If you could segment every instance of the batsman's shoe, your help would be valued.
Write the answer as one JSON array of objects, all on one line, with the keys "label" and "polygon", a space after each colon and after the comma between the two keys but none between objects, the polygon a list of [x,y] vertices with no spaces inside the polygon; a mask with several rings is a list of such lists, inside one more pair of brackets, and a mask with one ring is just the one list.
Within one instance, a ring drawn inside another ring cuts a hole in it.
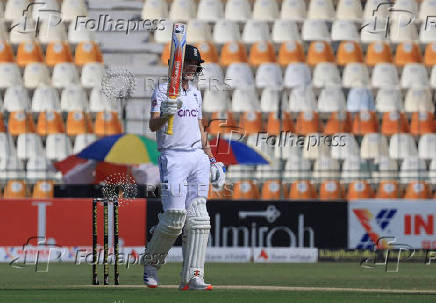
[{"label": "batsman's shoe", "polygon": [[193,277],[187,284],[181,283],[179,287],[179,290],[185,291],[186,290],[212,290],[213,288],[211,284],[209,284],[205,283],[203,279],[200,277]]},{"label": "batsman's shoe", "polygon": [[157,270],[154,266],[148,265],[147,264],[144,268],[144,284],[148,286],[150,288],[157,288],[158,286],[158,281]]}]

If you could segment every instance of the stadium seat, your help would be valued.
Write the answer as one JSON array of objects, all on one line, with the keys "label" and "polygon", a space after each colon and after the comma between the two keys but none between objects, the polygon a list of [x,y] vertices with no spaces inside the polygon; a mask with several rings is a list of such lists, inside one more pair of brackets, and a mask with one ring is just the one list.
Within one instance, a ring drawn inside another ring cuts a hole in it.
[{"label": "stadium seat", "polygon": [[[47,45],[45,59],[46,64],[51,67],[59,63],[66,62],[73,62],[71,52],[69,46],[66,42],[52,42]],[[78,55],[78,51],[76,48],[76,58]]]},{"label": "stadium seat", "polygon": [[397,69],[396,69],[395,65],[394,65],[390,63],[379,63],[375,65],[375,66],[372,73],[372,86],[376,88],[391,87],[395,87],[399,85],[399,81]]},{"label": "stadium seat", "polygon": [[7,41],[1,40],[0,41],[0,61],[1,63],[6,62],[14,62],[15,60],[13,51],[11,47],[8,43]]},{"label": "stadium seat", "polygon": [[338,161],[338,160],[330,158],[331,157],[323,156],[322,155],[315,159],[312,178],[318,181],[322,181],[324,179],[338,179],[340,176],[340,165]]},{"label": "stadium seat", "polygon": [[418,20],[424,23],[426,22],[428,16],[435,16],[436,14],[436,2],[435,2],[432,0],[422,0],[421,3],[419,10],[418,16]]},{"label": "stadium seat", "polygon": [[[434,28],[434,25],[429,24],[428,25],[426,20],[423,20],[425,21],[421,23],[419,34],[419,39],[420,43],[431,43],[436,41],[436,36]],[[428,20],[428,21],[432,22],[429,20]],[[432,28],[433,26],[433,30]]]},{"label": "stadium seat", "polygon": [[299,112],[296,122],[295,127],[295,131],[297,134],[306,135],[310,133],[316,133],[320,130],[320,126],[318,113],[314,112],[307,111],[305,112]]},{"label": "stadium seat", "polygon": [[31,133],[35,132],[35,126],[34,122],[30,113],[27,113],[23,111],[12,111],[14,112],[10,112],[8,122],[8,129],[9,133],[13,136],[17,136],[24,133]]},{"label": "stadium seat", "polygon": [[284,175],[283,175],[286,180],[291,181],[297,180],[300,179],[307,179],[311,178],[312,173],[311,166],[311,161],[308,159],[301,158],[297,155],[293,155],[293,156],[288,158],[285,167]]},{"label": "stadium seat", "polygon": [[401,93],[400,89],[394,88],[382,88],[378,90],[376,98],[376,103],[375,108],[377,112],[385,112],[402,111],[404,110],[403,101],[403,97]]},{"label": "stadium seat", "polygon": [[389,156],[394,159],[405,159],[411,157],[418,156],[418,153],[415,141],[411,135],[406,133],[393,134],[390,140],[389,147]]},{"label": "stadium seat", "polygon": [[291,20],[302,22],[306,17],[306,4],[304,0],[283,0],[282,2],[280,19]]},{"label": "stadium seat", "polygon": [[357,87],[362,86],[366,86],[370,84],[370,81],[368,68],[365,64],[355,62],[357,63],[350,63],[345,66],[343,70],[342,85],[346,88]]},{"label": "stadium seat", "polygon": [[11,21],[15,21],[21,17],[22,17],[23,13],[31,2],[30,0],[20,0],[14,1],[10,0],[12,1],[5,1],[4,17],[6,21],[11,22]]},{"label": "stadium seat", "polygon": [[410,133],[417,136],[422,135],[428,133],[432,133],[436,131],[436,124],[433,113],[425,112],[414,112],[412,114],[410,126]]},{"label": "stadium seat", "polygon": [[258,95],[255,89],[236,89],[233,91],[232,98],[232,111],[235,112],[251,111],[255,111],[259,110],[260,106],[260,102],[258,96]]},{"label": "stadium seat", "polygon": [[40,85],[41,84],[49,85],[51,83],[49,71],[48,67],[43,63],[37,62],[33,62],[28,64],[27,64],[24,70],[23,78],[25,87],[30,89],[34,89]]},{"label": "stadium seat", "polygon": [[99,136],[105,136],[110,135],[119,134],[123,132],[123,128],[121,124],[121,122],[118,117],[118,113],[116,112],[98,112],[96,117],[95,124],[95,133]]},{"label": "stadium seat", "polygon": [[4,117],[2,112],[0,112],[0,133],[5,133],[6,131],[5,125],[4,122]]},{"label": "stadium seat", "polygon": [[351,122],[351,118],[350,114],[342,110],[340,111],[331,113],[331,114],[324,128],[324,133],[330,135],[337,133],[350,133],[352,128]]},{"label": "stadium seat", "polygon": [[261,112],[267,112],[278,111],[280,102],[281,100],[281,105],[282,111],[286,111],[288,108],[288,99],[286,93],[280,89],[274,88],[269,88],[267,87],[262,90],[260,103],[261,103],[260,108]]},{"label": "stadium seat", "polygon": [[335,63],[327,62],[323,62],[316,65],[313,71],[313,78],[312,83],[314,87],[320,88],[330,86],[341,87],[341,79],[339,70]]},{"label": "stadium seat", "polygon": [[305,58],[304,51],[303,47],[301,43],[297,41],[288,41],[282,43],[279,49],[278,58],[278,63],[283,66],[286,66],[293,63],[300,62],[305,62]]},{"label": "stadium seat", "polygon": [[30,110],[31,104],[27,89],[20,85],[15,85],[17,86],[12,86],[7,89],[4,96],[4,109],[9,112],[27,111]]},{"label": "stadium seat", "polygon": [[398,45],[396,51],[394,59],[394,63],[399,66],[403,66],[407,64],[413,63],[417,63],[422,61],[422,56],[418,46],[416,43],[408,42],[403,42]]},{"label": "stadium seat", "polygon": [[220,20],[217,20],[214,26],[213,33],[213,40],[215,43],[222,44],[234,41],[240,41],[241,37],[238,25],[235,21],[223,19],[218,19]]},{"label": "stadium seat", "polygon": [[311,160],[315,160],[321,157],[330,157],[331,138],[325,136],[319,133],[309,133],[305,135],[304,142],[303,157]]},{"label": "stadium seat", "polygon": [[[300,177],[309,178],[311,175],[311,160],[303,158],[304,140],[304,136],[298,136],[294,133],[287,132],[289,133],[282,132],[280,136],[275,137],[274,150],[274,158],[287,160],[286,169],[291,170],[290,177],[294,173],[293,166],[298,168],[298,173],[293,177]],[[271,141],[274,142],[274,139]]]},{"label": "stadium seat", "polygon": [[357,181],[352,181],[349,185],[347,195],[347,199],[349,200],[362,199],[367,199],[372,198],[374,197],[374,193],[371,187],[366,180],[359,180]]},{"label": "stadium seat", "polygon": [[304,63],[296,62],[297,63],[292,63],[288,65],[285,72],[284,81],[284,86],[290,89],[300,87],[305,87],[310,85],[312,81],[310,68]]},{"label": "stadium seat", "polygon": [[331,155],[333,159],[343,160],[351,157],[360,156],[360,148],[355,138],[352,134],[348,133],[334,133],[332,137],[331,151]]},{"label": "stadium seat", "polygon": [[278,117],[277,112],[270,112],[268,115],[267,128],[266,130],[269,135],[279,135],[281,131],[284,132],[293,132],[293,124],[292,119],[290,113],[284,112],[283,115],[282,119],[278,119]]},{"label": "stadium seat", "polygon": [[349,183],[354,180],[359,179],[369,179],[370,173],[368,161],[362,159],[358,156],[351,156],[346,158],[345,157],[342,167],[341,179],[343,183]]},{"label": "stadium seat", "polygon": [[418,5],[416,1],[414,0],[399,0],[394,3],[392,8],[394,9],[391,14],[391,18],[394,19],[398,19],[403,17],[401,11],[406,11],[410,13],[415,17],[418,13]]},{"label": "stadium seat", "polygon": [[431,90],[429,88],[421,87],[411,87],[407,92],[405,97],[404,106],[404,110],[407,112],[435,112],[435,106],[432,100]]},{"label": "stadium seat", "polygon": [[70,136],[75,136],[79,134],[90,133],[94,132],[93,131],[92,126],[92,122],[87,114],[81,111],[76,111],[72,112],[69,112],[68,115],[66,125],[66,133]]},{"label": "stadium seat", "polygon": [[208,22],[214,22],[224,18],[224,8],[223,4],[221,0],[201,0],[198,5],[197,18]]},{"label": "stadium seat", "polygon": [[346,103],[344,94],[341,88],[336,86],[330,86],[322,89],[319,96],[318,101],[318,112],[323,113],[327,112],[328,113],[343,111],[346,109]]},{"label": "stadium seat", "polygon": [[326,180],[321,183],[319,193],[319,199],[324,200],[337,200],[344,199],[344,192],[342,186],[338,180]]},{"label": "stadium seat", "polygon": [[73,152],[75,154],[80,152],[81,151],[96,140],[97,138],[95,134],[91,133],[86,133],[88,134],[78,134],[75,139],[74,141],[74,145]]},{"label": "stadium seat", "polygon": [[249,88],[254,87],[255,82],[254,81],[254,77],[252,71],[250,67],[247,63],[233,63],[228,66],[225,77],[227,85],[234,89],[240,88],[241,89],[245,89]]},{"label": "stadium seat", "polygon": [[426,164],[424,159],[420,159],[416,156],[410,156],[412,157],[405,158],[403,162],[401,163],[399,175],[401,183],[406,184],[413,181],[427,179],[428,174]]},{"label": "stadium seat", "polygon": [[300,200],[315,199],[317,198],[317,194],[312,184],[307,180],[299,180],[291,184],[289,192],[289,199],[296,200]]},{"label": "stadium seat", "polygon": [[319,0],[317,1],[310,1],[307,13],[307,17],[310,19],[318,19],[323,20],[330,21],[334,20],[335,16],[335,12],[333,2],[330,0]]},{"label": "stadium seat", "polygon": [[96,62],[89,62],[91,63],[87,63],[82,66],[81,79],[81,84],[84,88],[88,88],[99,87],[104,74],[104,66],[102,63]]},{"label": "stadium seat", "polygon": [[339,0],[337,5],[336,14],[336,18],[339,20],[348,20],[356,22],[358,22],[362,20],[363,12],[362,5],[360,1],[358,0]]},{"label": "stadium seat", "polygon": [[214,135],[222,134],[225,133],[229,133],[238,126],[233,116],[232,112],[228,111],[226,112],[216,112],[212,113],[211,120],[206,130],[209,134]]},{"label": "stadium seat", "polygon": [[429,86],[429,80],[427,71],[424,65],[423,64],[415,63],[410,63],[405,65],[402,72],[401,81],[401,87],[407,89],[416,86]]},{"label": "stadium seat", "polygon": [[22,160],[27,160],[31,158],[39,157],[45,153],[43,146],[42,141],[39,135],[32,133],[23,133],[18,136],[17,141],[17,157]]},{"label": "stadium seat", "polygon": [[204,41],[205,42],[199,42],[195,43],[195,45],[199,50],[201,54],[202,59],[206,62],[218,63],[218,55],[217,50],[214,45],[213,43]]},{"label": "stadium seat", "polygon": [[40,84],[35,90],[32,99],[32,106],[31,108],[33,112],[38,112],[55,111],[59,112],[61,111],[58,91],[52,86],[43,84]]},{"label": "stadium seat", "polygon": [[280,89],[283,84],[283,78],[282,71],[279,65],[275,63],[261,63],[257,69],[255,77],[256,88],[263,88]]},{"label": "stadium seat", "polygon": [[233,191],[232,199],[259,199],[260,197],[259,189],[258,189],[257,185],[253,183],[254,182],[250,180],[247,180],[243,181],[239,181],[235,182],[234,186]]},{"label": "stadium seat", "polygon": [[202,74],[198,78],[198,88],[202,90],[204,89],[217,90],[226,90],[221,88],[224,86],[224,76],[223,69],[218,64],[214,63],[202,63],[203,70],[202,68]]},{"label": "stadium seat", "polygon": [[76,111],[83,111],[88,112],[88,104],[87,97],[85,91],[81,85],[75,84],[71,84],[64,89],[61,94],[61,98],[60,105],[61,111],[65,112]]},{"label": "stadium seat", "polygon": [[389,180],[384,180],[379,183],[375,198],[380,199],[397,199],[402,198],[402,195],[398,182]]},{"label": "stadium seat", "polygon": [[338,48],[336,57],[336,61],[338,65],[345,66],[348,64],[358,62],[359,63],[363,62],[363,54],[359,43],[355,41],[341,41]]},{"label": "stadium seat", "polygon": [[[173,29],[173,21],[169,20],[170,19],[166,19],[162,21],[161,22],[161,30],[158,30],[154,31],[154,40],[158,43],[164,44],[170,42],[171,42],[172,31]],[[161,1],[165,1],[167,0],[163,0]]]},{"label": "stadium seat", "polygon": [[227,91],[216,89],[206,89],[204,93],[202,108],[204,112],[223,112],[231,109],[231,101],[228,95]]},{"label": "stadium seat", "polygon": [[289,107],[288,111],[293,112],[311,112],[317,110],[315,95],[311,86],[301,87],[297,87],[292,90],[289,99]]},{"label": "stadium seat", "polygon": [[[27,191],[27,187],[26,183],[22,180],[8,180],[5,187],[4,192],[3,198],[6,199],[21,199],[26,198],[28,194]],[[10,2],[14,2],[12,1],[7,1]]]},{"label": "stadium seat", "polygon": [[305,19],[303,24],[302,33],[302,37],[304,41],[329,41],[330,39],[330,35],[326,22],[322,20],[309,19]]},{"label": "stadium seat", "polygon": [[[281,198],[281,187],[282,187],[279,180],[267,180],[262,186],[260,199],[265,200],[277,200]],[[285,193],[284,196],[286,196]]]},{"label": "stadium seat", "polygon": [[[435,184],[436,182],[436,160],[434,159],[432,159],[430,163],[430,165],[428,175],[429,182],[432,184]],[[434,158],[434,153],[432,150],[433,156]]]},{"label": "stadium seat", "polygon": [[221,50],[220,59],[219,61],[221,65],[227,66],[233,63],[243,62],[247,62],[247,52],[245,47],[242,43],[234,41],[230,42],[225,43]]},{"label": "stadium seat", "polygon": [[398,19],[392,18],[390,24],[390,28],[391,28],[389,37],[392,43],[398,43],[414,41],[418,41],[418,31],[415,23],[411,22],[406,18],[402,18]]},{"label": "stadium seat", "polygon": [[0,132],[0,158],[6,156],[4,155],[16,156],[16,149],[15,147],[13,138],[12,138],[10,133],[4,132]]},{"label": "stadium seat", "polygon": [[99,87],[96,87],[91,90],[89,98],[89,111],[92,112],[112,111],[121,112],[121,104],[122,103],[118,102],[109,101],[107,97],[102,93]]},{"label": "stadium seat", "polygon": [[226,172],[226,176],[228,180],[235,181],[241,181],[241,179],[248,179],[252,177],[252,176],[255,172],[255,168],[254,166],[242,165],[234,164],[236,165],[232,165],[228,166],[228,170]]},{"label": "stadium seat", "polygon": [[65,24],[59,20],[61,18],[51,18],[46,20],[42,20],[39,26],[40,26],[38,34],[38,39],[41,44],[47,44],[51,42],[63,41],[67,40],[67,34]]},{"label": "stadium seat", "polygon": [[253,13],[252,18],[258,20],[269,21],[271,22],[279,18],[279,8],[278,4],[276,0],[255,0],[253,8]]},{"label": "stadium seat", "polygon": [[53,69],[52,78],[52,85],[57,88],[64,88],[68,86],[70,84],[78,84],[79,82],[79,75],[74,64],[67,62],[63,62],[65,63],[60,63],[55,65]]},{"label": "stadium seat", "polygon": [[[201,20],[193,19],[195,20],[190,20],[188,21],[187,30],[187,38],[186,38],[188,43],[194,43],[206,41],[212,41],[212,35],[210,25],[206,22]],[[184,0],[179,0],[182,1],[186,1]]]},{"label": "stadium seat", "polygon": [[163,49],[161,56],[161,60],[160,60],[162,65],[167,66],[170,58],[171,47],[171,43],[170,41],[166,43]]},{"label": "stadium seat", "polygon": [[52,180],[39,180],[41,181],[37,181],[33,188],[32,198],[35,199],[44,199],[53,198],[54,194],[54,184]]},{"label": "stadium seat", "polygon": [[379,133],[372,133],[364,135],[361,144],[361,155],[362,159],[373,159],[377,158],[381,156],[389,156],[389,149],[387,139],[385,136]]},{"label": "stadium seat", "polygon": [[432,197],[431,189],[429,185],[429,184],[424,181],[413,181],[407,185],[405,192],[404,199],[431,199]]},{"label": "stadium seat", "polygon": [[[15,45],[23,42],[35,40],[35,34],[36,22],[29,16],[24,16],[20,15],[20,18],[16,19],[15,21],[11,21],[10,29],[14,29],[10,31],[9,38],[10,43]],[[23,12],[21,10],[20,14]]]},{"label": "stadium seat", "polygon": [[271,63],[276,61],[276,59],[274,47],[272,43],[271,42],[263,41],[258,41],[260,42],[255,42],[251,47],[249,56],[248,60],[249,64],[256,67],[264,63]]},{"label": "stadium seat", "polygon": [[3,89],[16,85],[21,85],[23,81],[20,72],[18,65],[16,63],[8,62],[2,62],[4,63],[0,63],[0,88]]},{"label": "stadium seat", "polygon": [[367,88],[363,87],[354,87],[349,90],[347,98],[347,111],[350,112],[373,111],[375,110],[374,98],[371,91]]},{"label": "stadium seat", "polygon": [[85,42],[80,42],[76,47],[75,52],[75,56],[74,60],[75,64],[81,66],[88,63],[93,62],[103,62],[102,54],[97,44],[93,41],[89,41]]},{"label": "stadium seat", "polygon": [[[88,16],[88,11],[87,6],[85,2],[85,0],[64,0],[62,3],[61,12],[63,21],[70,22],[75,21],[78,16]],[[156,19],[160,17],[155,17]],[[161,17],[165,17],[167,16],[163,16]],[[152,19],[154,18],[149,18]]]},{"label": "stadium seat", "polygon": [[[38,3],[34,3],[37,5],[32,6],[32,18],[36,21],[44,21],[53,18],[53,12],[60,12],[60,3],[56,0],[45,0],[44,2]],[[57,18],[55,19],[59,19],[61,17],[56,16]]]},{"label": "stadium seat", "polygon": [[197,13],[197,9],[195,1],[191,0],[174,0],[176,1],[172,1],[171,6],[169,12],[169,19],[173,20],[175,22],[186,22],[196,18]]},{"label": "stadium seat", "polygon": [[[29,180],[41,180],[54,179],[55,177],[55,173],[53,170],[51,162],[43,156],[40,155],[37,157],[30,158],[27,162],[26,167],[26,179]],[[45,152],[42,154],[45,155]]]},{"label": "stadium seat", "polygon": [[268,25],[265,21],[258,20],[254,20],[250,19],[252,20],[248,20],[244,27],[242,34],[242,42],[247,43],[253,43],[261,41],[267,41],[271,40],[270,37]]},{"label": "stadium seat", "polygon": [[[278,179],[280,178],[280,174],[282,171],[281,164],[279,161],[276,161],[272,162],[272,165],[258,165],[256,168],[256,178],[265,180],[266,178],[269,181],[273,181]],[[285,191],[285,186],[283,185],[282,185],[284,193]]]},{"label": "stadium seat", "polygon": [[383,41],[377,41],[369,44],[366,56],[366,64],[370,66],[374,66],[381,63],[391,63],[393,60],[392,56],[391,49],[388,43]]},{"label": "stadium seat", "polygon": [[165,0],[146,0],[142,8],[141,17],[145,20],[150,19],[148,20],[159,19],[167,19],[168,17],[168,2]]},{"label": "stadium seat", "polygon": [[65,132],[65,126],[62,117],[59,112],[52,111],[48,111],[46,112],[40,112],[38,118],[36,129],[38,134],[42,136],[47,136],[45,135],[52,134],[61,133]]},{"label": "stadium seat", "polygon": [[244,22],[251,18],[252,16],[250,2],[247,0],[230,0],[226,2],[225,11],[225,19],[226,19],[234,21]]},{"label": "stadium seat", "polygon": [[[90,30],[86,27],[86,23],[80,23],[76,24],[76,22],[70,22],[68,29],[68,42],[72,44],[73,45],[84,42],[94,41],[96,40],[95,36],[95,32]],[[106,31],[112,27],[110,24],[109,27],[106,27]]]},{"label": "stadium seat", "polygon": [[404,113],[396,111],[392,111],[390,112],[386,112],[383,114],[381,128],[381,132],[384,134],[388,136],[392,135],[396,133],[406,133],[410,131],[409,126],[409,124],[407,118]]},{"label": "stadium seat", "polygon": [[360,35],[358,31],[354,22],[349,20],[335,20],[333,23],[332,27],[331,36],[332,41],[359,41],[360,43]]},{"label": "stadium seat", "polygon": [[272,31],[272,41],[276,43],[281,43],[289,41],[300,41],[301,39],[298,28],[296,22],[292,20],[282,19],[276,19],[273,24]]},{"label": "stadium seat", "polygon": [[320,63],[325,62],[335,62],[335,58],[333,52],[333,51],[329,43],[324,41],[313,41],[310,45],[307,53],[307,57],[306,61],[310,66],[314,66]]},{"label": "stadium seat", "polygon": [[211,185],[210,184],[208,195],[208,200],[212,199],[219,200],[228,200],[232,198],[233,190],[233,186],[229,185],[230,184],[225,184],[222,190],[217,190]]},{"label": "stadium seat", "polygon": [[430,85],[432,89],[436,88],[436,67],[432,66],[434,67],[431,67],[431,68]]},{"label": "stadium seat", "polygon": [[49,134],[46,139],[46,157],[50,160],[55,160],[57,161],[62,160],[68,156],[71,155],[72,151],[71,141],[67,135],[63,133],[56,134]]},{"label": "stadium seat", "polygon": [[21,160],[14,156],[7,156],[5,157],[1,157],[0,160],[0,180],[17,179],[24,179],[25,175],[25,172],[23,164]]},{"label": "stadium seat", "polygon": [[249,135],[251,134],[255,134],[263,131],[262,122],[262,116],[260,112],[256,111],[244,111],[241,116],[239,126],[243,129],[244,133]]},{"label": "stadium seat", "polygon": [[372,177],[377,180],[389,180],[394,179],[395,181],[398,177],[398,165],[397,161],[386,156],[380,156],[374,160],[374,164],[375,166],[373,171],[372,172]]},{"label": "stadium seat", "polygon": [[425,47],[424,60],[424,64],[428,66],[432,66],[436,65],[436,42],[432,42],[434,43],[430,43]]},{"label": "stadium seat", "polygon": [[434,152],[436,149],[436,134],[432,133],[428,133],[421,136],[420,135],[418,146],[418,150],[419,158],[423,159],[428,160],[436,158],[436,153]]}]

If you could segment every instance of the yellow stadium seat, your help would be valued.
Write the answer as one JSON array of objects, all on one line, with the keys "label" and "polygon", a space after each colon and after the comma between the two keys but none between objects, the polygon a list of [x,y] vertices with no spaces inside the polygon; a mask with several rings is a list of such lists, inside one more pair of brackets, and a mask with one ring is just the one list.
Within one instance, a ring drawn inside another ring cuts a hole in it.
[{"label": "yellow stadium seat", "polygon": [[[292,119],[290,113],[286,112],[284,112],[282,117],[282,121],[277,117],[277,113],[273,112],[270,112],[268,116],[267,127],[267,133],[272,135],[276,135],[280,134],[281,131],[286,132],[290,132],[292,133],[294,131]],[[280,130],[280,125],[282,122],[282,127]]]},{"label": "yellow stadium seat", "polygon": [[346,65],[350,63],[359,62],[359,63],[363,62],[363,54],[361,49],[360,44],[354,41],[342,41],[339,45],[336,58],[337,64],[342,66]]},{"label": "yellow stadium seat", "polygon": [[397,47],[395,56],[394,61],[395,64],[399,66],[403,66],[409,63],[414,63],[421,62],[422,60],[422,56],[418,45],[414,43],[410,42],[401,42]]},{"label": "yellow stadium seat", "polygon": [[233,117],[233,114],[230,112],[214,112],[213,114],[212,112],[211,120],[208,124],[208,126],[206,130],[209,134],[216,135],[226,133],[232,133],[230,132],[238,127],[236,122]]},{"label": "yellow stadium seat", "polygon": [[233,42],[228,42],[222,47],[220,57],[219,63],[222,65],[227,66],[233,63],[242,62],[247,62],[247,52],[245,47],[244,44],[240,43],[241,42],[231,41]]},{"label": "yellow stadium seat", "polygon": [[430,199],[432,196],[431,188],[430,188],[429,184],[424,181],[413,181],[408,184],[406,188],[404,198],[407,199]]},{"label": "yellow stadium seat", "polygon": [[116,112],[98,112],[96,117],[95,126],[95,133],[99,136],[105,136],[110,135],[119,134],[123,132],[123,129],[120,121],[118,117],[118,113]]},{"label": "yellow stadium seat", "polygon": [[316,192],[312,184],[307,180],[299,180],[291,184],[289,192],[289,199],[298,200],[315,199],[317,196]]},{"label": "yellow stadium seat", "polygon": [[4,191],[4,196],[2,196],[6,199],[17,199],[26,198],[27,196],[27,187],[26,183],[22,180],[9,180],[6,184]]},{"label": "yellow stadium seat", "polygon": [[72,62],[72,56],[68,43],[64,42],[52,42],[47,45],[45,60],[45,61],[47,65],[52,67],[59,63],[68,62]]},{"label": "yellow stadium seat", "polygon": [[428,133],[434,133],[436,130],[436,121],[435,121],[433,113],[429,112],[415,112],[413,113],[412,113],[410,130],[411,134],[416,135],[422,135]]},{"label": "yellow stadium seat", "polygon": [[312,66],[314,66],[320,63],[325,62],[335,62],[335,58],[333,52],[333,51],[329,43],[325,41],[313,41],[310,45],[308,50],[307,57],[307,63]]},{"label": "yellow stadium seat", "polygon": [[202,59],[206,62],[218,63],[218,53],[216,48],[214,44],[210,42],[204,41],[205,42],[201,42],[195,43],[195,45],[198,49],[200,52]]},{"label": "yellow stadium seat", "polygon": [[42,136],[45,136],[49,134],[63,133],[65,132],[65,128],[63,120],[61,114],[58,112],[40,112],[38,117],[37,126],[37,133]]},{"label": "yellow stadium seat", "polygon": [[350,133],[352,129],[352,127],[350,113],[346,112],[332,112],[325,126],[324,131],[325,134],[332,135],[338,133]]},{"label": "yellow stadium seat", "polygon": [[249,111],[251,112],[244,112],[241,117],[239,126],[243,129],[246,134],[252,134],[256,133],[261,132],[263,131],[262,118],[262,114],[259,112],[255,112]]},{"label": "yellow stadium seat", "polygon": [[388,180],[384,180],[379,183],[379,184],[377,192],[375,198],[384,199],[392,199],[401,198],[402,196],[401,191],[399,187],[399,185],[397,181]]},{"label": "yellow stadium seat", "polygon": [[236,181],[234,185],[232,198],[235,199],[259,199],[260,195],[259,190],[257,186],[253,181],[249,180],[245,180],[243,181]]},{"label": "yellow stadium seat", "polygon": [[7,42],[2,40],[1,42],[0,40],[0,62],[13,62],[15,61],[13,51],[11,47]]},{"label": "yellow stadium seat", "polygon": [[20,112],[11,112],[9,116],[8,123],[8,129],[9,133],[13,136],[17,136],[24,133],[34,133],[35,131],[35,126],[34,122],[30,113],[27,113],[23,111],[18,111]]},{"label": "yellow stadium seat", "polygon": [[370,66],[373,66],[379,63],[388,63],[392,62],[392,55],[391,50],[389,44],[388,44],[384,42],[376,41],[378,42],[372,42],[368,47],[366,58],[366,64]]},{"label": "yellow stadium seat", "polygon": [[35,41],[27,41],[19,44],[17,52],[17,64],[22,67],[23,67],[30,63],[37,62],[44,62],[44,58],[42,50],[39,44]]},{"label": "yellow stadium seat", "polygon": [[281,185],[279,180],[268,180],[262,185],[261,194],[261,199],[266,200],[276,200],[280,199],[281,195],[280,190],[282,186]]},{"label": "yellow stadium seat", "polygon": [[347,195],[347,200],[362,199],[374,198],[374,193],[371,187],[367,181],[363,180],[360,180],[356,181],[352,181],[349,185]]},{"label": "yellow stadium seat", "polygon": [[35,184],[33,189],[32,198],[37,199],[42,199],[53,198],[54,196],[54,184],[52,180],[40,180]]},{"label": "yellow stadium seat", "polygon": [[289,41],[287,42],[283,42],[280,47],[279,50],[278,59],[278,63],[283,66],[286,66],[292,63],[299,62],[305,62],[305,58],[304,51],[303,47],[301,43],[297,41]]},{"label": "yellow stadium seat", "polygon": [[299,112],[296,122],[295,127],[295,132],[298,134],[302,135],[306,135],[310,133],[318,133],[320,129],[319,116],[317,112]]},{"label": "yellow stadium seat", "polygon": [[352,129],[352,133],[356,135],[365,135],[365,134],[378,132],[379,126],[379,124],[375,112],[366,111],[362,111],[357,113],[356,113],[353,120]]},{"label": "yellow stadium seat", "polygon": [[76,46],[75,53],[75,64],[80,66],[91,62],[98,62],[102,63],[103,59],[102,54],[96,42],[92,41],[83,41],[85,42],[81,42]]},{"label": "yellow stadium seat", "polygon": [[436,42],[434,42],[426,45],[424,57],[424,61],[425,65],[430,66],[436,65]]},{"label": "yellow stadium seat", "polygon": [[322,200],[333,200],[344,199],[344,192],[342,186],[338,180],[325,180],[321,183],[319,193],[319,198]]},{"label": "yellow stadium seat", "polygon": [[385,112],[383,115],[381,127],[381,132],[386,135],[392,135],[396,133],[408,133],[409,131],[409,127],[407,118],[404,113],[400,112]]},{"label": "yellow stadium seat", "polygon": [[250,65],[254,66],[258,66],[264,63],[269,63],[274,62],[276,61],[276,57],[274,47],[272,43],[268,41],[260,41],[255,43],[251,46],[251,47],[248,61]]},{"label": "yellow stadium seat", "polygon": [[90,118],[87,113],[80,111],[76,111],[72,112],[69,112],[68,114],[66,126],[66,131],[69,136],[75,136],[79,134],[92,133],[93,133],[92,122]]}]

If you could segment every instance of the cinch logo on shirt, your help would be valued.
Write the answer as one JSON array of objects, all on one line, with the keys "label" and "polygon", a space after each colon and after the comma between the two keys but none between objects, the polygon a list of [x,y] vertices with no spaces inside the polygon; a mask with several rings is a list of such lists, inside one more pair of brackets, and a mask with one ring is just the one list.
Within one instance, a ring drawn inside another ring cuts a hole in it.
[{"label": "cinch logo on shirt", "polygon": [[197,117],[198,113],[198,110],[196,109],[188,110],[190,109],[180,109],[178,112],[178,116],[181,117]]}]

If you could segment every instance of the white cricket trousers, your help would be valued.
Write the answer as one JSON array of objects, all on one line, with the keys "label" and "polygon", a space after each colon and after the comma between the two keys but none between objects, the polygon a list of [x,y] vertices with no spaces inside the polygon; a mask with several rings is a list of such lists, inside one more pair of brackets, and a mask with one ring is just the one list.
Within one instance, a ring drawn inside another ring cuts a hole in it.
[{"label": "white cricket trousers", "polygon": [[202,149],[196,149],[191,151],[171,150],[163,150],[158,158],[161,184],[162,188],[161,193],[161,198],[164,211],[171,210],[179,210],[188,209],[193,199],[199,197],[205,197],[207,200],[209,185],[210,163],[209,158]]}]

